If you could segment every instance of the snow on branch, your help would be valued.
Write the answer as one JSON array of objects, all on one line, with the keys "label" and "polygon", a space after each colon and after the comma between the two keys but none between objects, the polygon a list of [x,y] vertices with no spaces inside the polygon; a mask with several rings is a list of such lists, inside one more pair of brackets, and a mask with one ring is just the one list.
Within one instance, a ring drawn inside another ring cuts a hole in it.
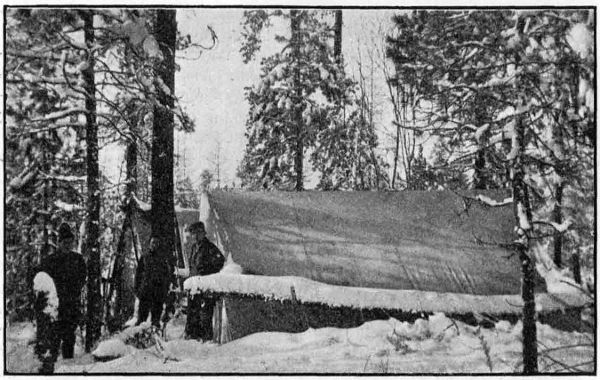
[{"label": "snow on branch", "polygon": [[87,180],[87,176],[77,176],[69,175],[71,176],[59,175],[54,175],[43,173],[44,178],[67,182],[74,182],[85,181]]},{"label": "snow on branch", "polygon": [[77,41],[66,34],[64,33],[58,33],[58,36],[69,46],[75,49],[86,51],[88,50],[88,48],[85,43]]},{"label": "snow on branch", "polygon": [[58,200],[54,202],[55,206],[60,209],[67,212],[71,212],[83,210],[83,207],[75,204],[70,204],[60,200]]},{"label": "snow on branch", "polygon": [[513,203],[513,198],[511,197],[506,198],[501,201],[497,201],[487,196],[480,194],[478,194],[474,197],[465,194],[461,194],[455,191],[451,191],[463,199],[467,199],[479,202],[486,206],[491,207],[502,207]]},{"label": "snow on branch", "polygon": [[554,222],[550,221],[542,221],[536,220],[532,222],[535,224],[540,224],[550,226],[557,232],[559,233],[563,233],[567,231],[572,224],[574,222],[570,219],[568,219],[559,224],[559,223]]},{"label": "snow on branch", "polygon": [[[22,58],[41,59],[50,59],[60,61],[62,55],[56,52],[69,47],[66,43],[60,43],[58,44],[52,45],[46,48],[35,50],[19,50],[8,48],[6,50],[6,55],[14,57]],[[71,64],[77,64],[76,60],[71,60],[67,62]]]},{"label": "snow on branch", "polygon": [[9,188],[13,190],[19,190],[25,186],[33,180],[37,174],[39,170],[26,167],[22,172],[12,179],[9,183]]},{"label": "snow on branch", "polygon": [[526,210],[521,202],[517,202],[517,213],[519,224],[519,228],[525,231],[529,230],[531,229],[531,225],[527,216]]},{"label": "snow on branch", "polygon": [[132,197],[138,208],[143,211],[150,211],[151,209],[151,204],[145,202],[141,200],[135,195],[132,196]]},{"label": "snow on branch", "polygon": [[479,194],[476,198],[477,200],[486,205],[492,207],[499,207],[507,205],[512,203],[513,202],[513,198],[512,197],[506,198],[500,202],[492,199],[486,196]]},{"label": "snow on branch", "polygon": [[70,127],[73,128],[82,128],[86,126],[85,123],[78,122],[72,123],[56,123],[46,127],[40,128],[32,125],[26,124],[20,124],[20,126],[30,128],[13,135],[16,137],[20,137],[26,135],[34,134],[53,130],[57,129]]},{"label": "snow on branch", "polygon": [[572,222],[569,218],[568,220],[567,220],[560,224],[554,222],[550,222],[550,223],[554,229],[558,232],[562,233],[566,231],[571,226]]},{"label": "snow on branch", "polygon": [[47,114],[43,118],[33,119],[30,121],[35,122],[44,122],[57,120],[65,118],[73,115],[82,114],[86,114],[88,111],[84,108],[73,108],[71,109],[63,110]]},{"label": "snow on branch", "polygon": [[6,83],[23,83],[25,82],[33,84],[47,84],[66,85],[67,81],[63,79],[54,77],[50,77],[34,75],[30,73],[24,73],[26,74],[16,75],[12,74],[6,77]]}]

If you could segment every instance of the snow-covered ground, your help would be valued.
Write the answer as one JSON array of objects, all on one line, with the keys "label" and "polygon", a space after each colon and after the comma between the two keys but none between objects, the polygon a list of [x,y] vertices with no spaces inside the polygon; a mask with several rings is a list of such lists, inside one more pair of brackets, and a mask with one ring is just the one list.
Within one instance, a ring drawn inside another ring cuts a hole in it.
[{"label": "snow-covered ground", "polygon": [[[355,373],[482,373],[497,372],[511,373],[520,370],[521,346],[521,324],[513,325],[501,320],[493,329],[476,328],[449,319],[442,314],[436,314],[428,320],[418,320],[413,323],[401,322],[394,319],[368,322],[358,327],[349,329],[331,328],[310,329],[301,333],[266,332],[253,334],[226,344],[203,343],[183,339],[184,317],[172,321],[167,328],[167,339],[161,352],[154,347],[140,349],[115,343],[105,345],[105,353],[121,351],[124,356],[106,362],[95,361],[91,354],[84,354],[78,339],[75,359],[58,361],[56,371],[60,373]],[[593,334],[560,331],[538,323],[538,334],[540,354],[540,370],[546,372],[594,371]],[[33,324],[13,324],[7,332],[7,372],[34,372],[36,367],[33,346],[26,343],[34,337]]]}]

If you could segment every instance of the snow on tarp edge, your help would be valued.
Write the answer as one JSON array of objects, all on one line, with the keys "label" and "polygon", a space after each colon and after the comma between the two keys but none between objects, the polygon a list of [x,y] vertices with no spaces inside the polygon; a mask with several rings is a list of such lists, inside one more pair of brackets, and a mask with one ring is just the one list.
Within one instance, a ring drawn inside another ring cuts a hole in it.
[{"label": "snow on tarp edge", "polygon": [[[301,277],[287,276],[278,277],[220,273],[211,275],[190,277],[185,281],[184,286],[192,295],[205,290],[217,293],[235,293],[245,295],[261,296],[267,299],[286,300],[296,300],[302,303],[318,303],[334,307],[349,307],[359,309],[374,309],[378,308],[408,311],[456,313],[460,314],[473,312],[491,314],[520,313],[522,302],[520,295],[493,295],[489,296],[453,293],[443,293],[414,290],[401,290],[349,287],[325,284]],[[547,312],[582,307],[587,301],[584,295],[573,293],[565,293],[557,294],[541,293],[536,295],[537,310]]]}]

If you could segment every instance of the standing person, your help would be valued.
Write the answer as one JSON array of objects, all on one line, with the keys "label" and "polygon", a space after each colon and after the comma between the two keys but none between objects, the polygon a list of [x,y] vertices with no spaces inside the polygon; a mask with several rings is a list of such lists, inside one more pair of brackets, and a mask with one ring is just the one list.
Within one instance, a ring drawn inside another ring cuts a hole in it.
[{"label": "standing person", "polygon": [[139,308],[138,319],[135,325],[139,325],[145,321],[150,313],[153,326],[160,330],[160,319],[163,309],[163,305],[167,297],[170,285],[173,279],[173,273],[174,269],[170,259],[160,248],[160,240],[156,237],[151,237],[148,251],[143,255],[138,264],[136,272],[134,289],[139,301]]},{"label": "standing person", "polygon": [[[189,226],[188,231],[192,236],[193,243],[189,258],[190,276],[215,274],[222,269],[225,262],[225,258],[218,248],[211,242],[207,239],[204,223],[200,222],[196,222]],[[208,295],[199,295],[192,299],[188,308],[185,331],[186,338],[190,339],[200,339],[206,341],[212,340],[213,331],[212,326],[212,316],[217,299]]]},{"label": "standing person", "polygon": [[55,359],[58,355],[59,346],[62,348],[62,358],[69,359],[74,357],[75,332],[81,317],[81,291],[86,281],[86,265],[82,255],[72,250],[75,240],[75,236],[67,223],[61,223],[58,232],[57,251],[46,258],[41,262],[40,271],[48,274],[54,282],[58,298],[58,320],[53,324],[50,355]]}]

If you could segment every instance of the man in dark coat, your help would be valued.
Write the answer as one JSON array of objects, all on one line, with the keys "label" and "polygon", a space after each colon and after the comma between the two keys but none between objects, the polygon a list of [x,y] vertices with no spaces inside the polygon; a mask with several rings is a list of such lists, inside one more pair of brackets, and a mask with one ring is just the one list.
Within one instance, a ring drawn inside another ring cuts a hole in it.
[{"label": "man in dark coat", "polygon": [[55,358],[58,354],[58,350],[62,342],[62,357],[67,359],[74,357],[75,331],[81,317],[81,291],[85,283],[86,275],[86,265],[82,255],[71,250],[76,239],[68,224],[64,223],[59,226],[57,251],[43,260],[40,267],[40,272],[46,272],[54,281],[59,302],[58,311],[58,318],[53,327],[54,332],[51,353]]},{"label": "man in dark coat", "polygon": [[169,255],[165,254],[164,250],[160,249],[158,237],[152,237],[149,245],[149,249],[142,257],[138,264],[136,272],[134,289],[136,294],[140,301],[139,306],[138,318],[136,325],[143,323],[147,318],[150,313],[151,317],[152,325],[160,330],[160,319],[163,309],[163,305],[167,297],[170,285],[173,280],[173,274],[174,268]]},{"label": "man in dark coat", "polygon": [[[213,274],[218,272],[222,269],[225,262],[225,258],[218,248],[211,242],[207,239],[205,228],[203,222],[196,222],[189,226],[188,231],[192,236],[193,243],[189,257],[190,276],[205,275]],[[188,308],[185,332],[186,338],[199,339],[206,341],[211,341],[213,336],[212,321],[213,312],[217,299],[207,294],[196,296],[190,300],[190,304]]]}]

